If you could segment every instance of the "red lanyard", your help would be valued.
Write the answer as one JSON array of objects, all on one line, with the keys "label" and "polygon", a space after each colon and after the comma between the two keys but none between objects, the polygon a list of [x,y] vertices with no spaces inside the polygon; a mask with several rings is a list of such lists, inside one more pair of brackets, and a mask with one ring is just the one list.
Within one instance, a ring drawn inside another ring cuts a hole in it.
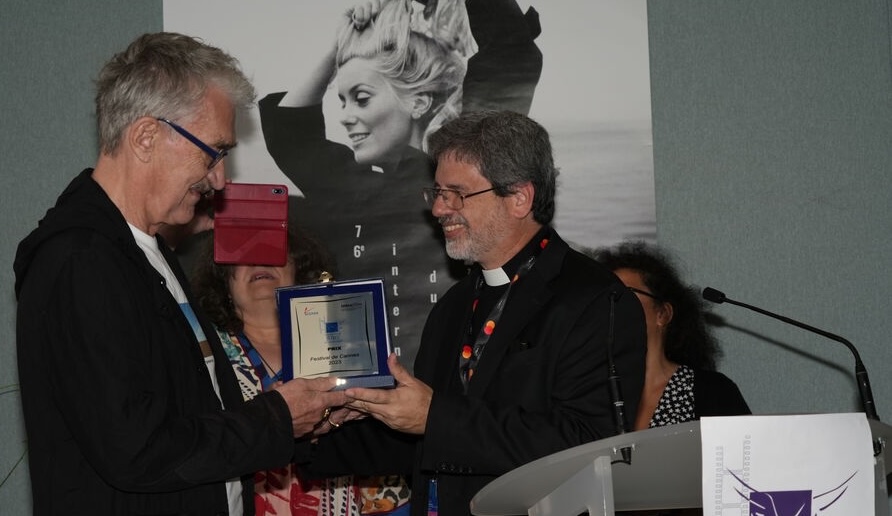
[{"label": "red lanyard", "polygon": [[[472,346],[466,343],[462,347],[460,356],[459,371],[464,393],[468,392],[468,386],[483,352],[484,348],[494,331],[504,311],[505,306],[513,285],[531,269],[536,259],[536,253],[527,259],[520,267],[510,282],[508,287],[493,307],[480,330]],[[477,308],[483,283],[482,278],[477,285],[475,298],[472,305],[472,311]],[[537,248],[537,252],[548,244],[548,239],[543,239]],[[469,326],[468,337],[471,337],[471,330]],[[469,325],[474,324],[469,320]]]}]

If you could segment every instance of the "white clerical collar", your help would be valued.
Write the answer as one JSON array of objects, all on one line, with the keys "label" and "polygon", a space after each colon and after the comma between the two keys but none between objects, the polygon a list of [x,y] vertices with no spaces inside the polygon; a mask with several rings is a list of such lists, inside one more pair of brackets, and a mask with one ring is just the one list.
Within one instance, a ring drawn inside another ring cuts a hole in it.
[{"label": "white clerical collar", "polygon": [[487,286],[501,286],[509,283],[510,279],[503,269],[500,266],[499,268],[488,270],[482,270],[483,277]]}]

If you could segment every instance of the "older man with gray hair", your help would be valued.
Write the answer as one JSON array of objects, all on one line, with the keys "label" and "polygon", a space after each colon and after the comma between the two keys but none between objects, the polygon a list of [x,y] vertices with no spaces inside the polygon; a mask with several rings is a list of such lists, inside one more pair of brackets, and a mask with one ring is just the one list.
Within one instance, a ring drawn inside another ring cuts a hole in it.
[{"label": "older man with gray hair", "polygon": [[35,514],[253,514],[251,473],[287,464],[292,455],[295,438],[311,434],[332,407],[345,403],[344,394],[330,391],[335,379],[292,380],[245,403],[214,329],[194,307],[184,273],[158,233],[162,228],[189,223],[201,198],[225,184],[223,159],[236,143],[235,114],[252,103],[256,93],[232,56],[193,38],[171,32],[142,35],[107,63],[98,77],[96,98],[100,151],[97,163],[74,178],[34,231],[19,244],[14,266],[18,301],[17,348]]}]

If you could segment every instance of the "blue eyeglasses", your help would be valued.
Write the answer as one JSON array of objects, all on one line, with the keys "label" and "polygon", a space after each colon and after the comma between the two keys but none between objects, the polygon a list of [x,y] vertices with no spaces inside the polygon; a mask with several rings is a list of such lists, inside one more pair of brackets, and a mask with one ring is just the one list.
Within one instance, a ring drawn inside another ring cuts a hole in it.
[{"label": "blue eyeglasses", "polygon": [[156,117],[156,119],[167,124],[178,133],[187,139],[211,157],[211,161],[207,166],[208,171],[212,169],[228,155],[229,150],[227,149],[216,150],[205,143],[184,128],[173,122],[165,118],[160,117]]}]

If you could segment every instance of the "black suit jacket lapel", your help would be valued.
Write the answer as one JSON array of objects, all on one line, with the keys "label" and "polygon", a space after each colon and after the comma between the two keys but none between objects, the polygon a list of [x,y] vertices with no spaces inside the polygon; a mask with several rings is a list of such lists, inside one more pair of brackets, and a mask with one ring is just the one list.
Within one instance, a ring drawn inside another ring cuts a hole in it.
[{"label": "black suit jacket lapel", "polygon": [[[462,346],[465,342],[471,315],[471,306],[474,296],[474,286],[479,276],[477,271],[457,286],[461,289],[453,292],[458,299],[467,300],[458,304],[446,315],[446,319],[436,321],[436,326],[424,346],[435,344],[436,348],[433,352],[436,360],[417,360],[415,374],[436,390],[445,390],[455,383],[460,383],[458,369],[459,356]],[[434,324],[434,320],[427,323]]]},{"label": "black suit jacket lapel", "polygon": [[567,248],[566,244],[555,234],[548,246],[542,251],[533,267],[526,276],[518,280],[507,302],[504,313],[490,340],[486,346],[473,378],[469,383],[468,394],[480,398],[496,374],[510,344],[516,340],[525,326],[535,319],[537,314],[553,295],[550,285],[553,278],[559,273]]},{"label": "black suit jacket lapel", "polygon": [[231,408],[243,404],[244,400],[232,367],[219,339],[215,327],[202,313],[192,294],[189,282],[184,273],[175,254],[169,249],[161,238],[158,245],[178,280],[198,321],[201,326],[214,357],[217,384],[220,390],[220,398],[225,408]]}]

